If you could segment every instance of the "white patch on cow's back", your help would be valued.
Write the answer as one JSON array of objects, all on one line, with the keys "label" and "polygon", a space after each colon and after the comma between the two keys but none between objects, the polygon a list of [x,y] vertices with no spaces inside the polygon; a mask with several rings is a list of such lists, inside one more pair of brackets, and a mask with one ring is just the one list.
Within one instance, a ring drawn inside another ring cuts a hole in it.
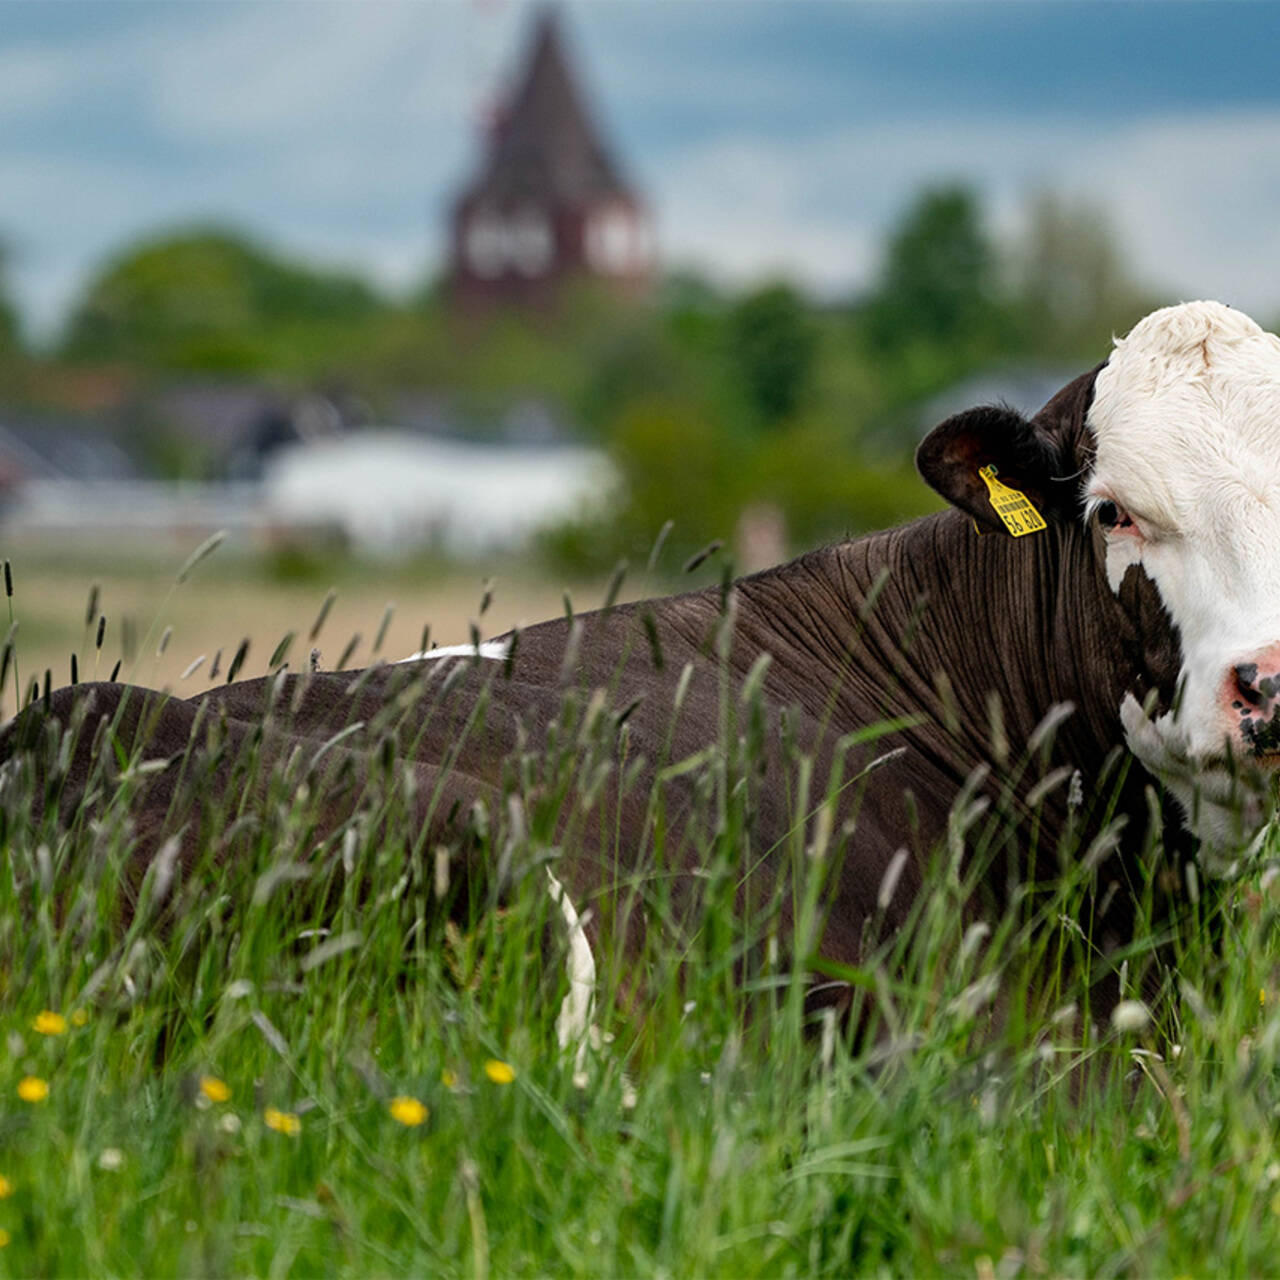
[{"label": "white patch on cow's back", "polygon": [[569,991],[562,1002],[556,1025],[558,1042],[562,1050],[576,1044],[575,1067],[580,1070],[583,1066],[591,1032],[591,1014],[594,1001],[596,974],[593,954],[586,937],[584,923],[562,885],[550,869],[545,868],[552,900],[559,908],[567,925],[569,950],[567,964]]},{"label": "white patch on cow's back", "polygon": [[475,645],[469,643],[439,647],[428,650],[420,651],[397,661],[402,663],[406,662],[430,660],[457,656],[476,657],[484,659],[502,661],[506,659],[510,651],[510,642],[506,640],[488,640]]},{"label": "white patch on cow's back", "polygon": [[1133,519],[1135,528],[1113,530],[1107,535],[1106,576],[1116,592],[1134,564],[1151,577],[1178,632],[1182,652],[1181,695],[1177,714],[1150,720],[1130,706],[1125,723],[1130,749],[1157,774],[1175,756],[1194,766],[1221,756],[1229,743],[1240,748],[1239,719],[1223,690],[1233,668],[1280,647],[1280,595],[1275,576],[1280,543],[1280,341],[1243,314],[1215,302],[1192,302],[1154,312],[1117,343],[1107,366],[1099,372],[1088,418],[1097,450],[1087,485],[1086,519],[1101,500],[1114,499]]}]

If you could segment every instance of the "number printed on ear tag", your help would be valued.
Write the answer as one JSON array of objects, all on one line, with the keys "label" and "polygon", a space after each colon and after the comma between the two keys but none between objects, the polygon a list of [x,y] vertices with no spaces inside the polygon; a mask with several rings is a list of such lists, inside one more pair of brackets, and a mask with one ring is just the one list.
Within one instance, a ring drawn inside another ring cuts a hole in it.
[{"label": "number printed on ear tag", "polygon": [[1019,537],[1046,529],[1046,522],[1031,502],[1023,493],[1004,484],[996,478],[997,472],[993,465],[981,467],[978,473],[987,486],[992,507],[1011,535]]}]

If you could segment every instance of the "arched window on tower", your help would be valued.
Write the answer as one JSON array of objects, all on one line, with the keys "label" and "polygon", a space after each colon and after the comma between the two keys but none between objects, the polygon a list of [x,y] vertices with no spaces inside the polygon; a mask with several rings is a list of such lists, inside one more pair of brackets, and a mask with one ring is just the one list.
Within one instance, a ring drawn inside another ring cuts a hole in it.
[{"label": "arched window on tower", "polygon": [[605,275],[623,275],[635,272],[644,267],[647,253],[647,235],[633,208],[613,203],[591,214],[586,231],[586,258],[592,270]]},{"label": "arched window on tower", "polygon": [[508,249],[511,263],[520,274],[530,278],[544,275],[552,264],[554,245],[551,223],[547,216],[535,207],[530,206],[518,211],[510,220]]},{"label": "arched window on tower", "polygon": [[465,228],[463,240],[463,250],[467,266],[477,276],[483,279],[494,279],[501,275],[506,268],[508,255],[507,242],[507,230],[502,217],[492,210],[478,209],[470,215]]}]

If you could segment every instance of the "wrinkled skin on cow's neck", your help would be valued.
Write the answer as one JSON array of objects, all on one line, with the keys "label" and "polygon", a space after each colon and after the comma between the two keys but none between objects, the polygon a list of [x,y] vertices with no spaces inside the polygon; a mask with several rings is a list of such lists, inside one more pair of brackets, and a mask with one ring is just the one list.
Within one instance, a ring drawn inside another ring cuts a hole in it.
[{"label": "wrinkled skin on cow's neck", "polygon": [[[991,698],[996,696],[1011,752],[1017,755],[1052,708],[1067,703],[1074,709],[1057,730],[1057,757],[1088,774],[1123,741],[1119,710],[1125,695],[1154,693],[1162,704],[1172,697],[1179,655],[1157,595],[1141,573],[1131,574],[1118,600],[1100,571],[1091,533],[1080,525],[1052,524],[1040,535],[1015,541],[996,534],[980,535],[961,513],[948,511],[888,532],[816,554],[826,574],[847,581],[847,600],[864,599],[885,569],[889,573],[870,616],[845,619],[846,642],[857,649],[859,660],[851,674],[850,713],[865,712],[877,691],[894,690],[885,708],[893,716],[923,712],[929,722],[913,735],[913,751],[932,761],[952,779],[961,779],[980,761],[992,762]],[[938,675],[947,677],[940,694]],[[944,697],[955,703],[949,714]]]},{"label": "wrinkled skin on cow's neck", "polygon": [[[838,694],[845,724],[855,724],[880,707],[889,717],[923,712],[928,721],[911,745],[958,781],[991,753],[991,694],[999,698],[1006,733],[1014,749],[1026,743],[1051,707],[1069,702],[1075,710],[1058,731],[1060,753],[1084,769],[1123,741],[1118,709],[1126,692],[1155,690],[1167,696],[1176,677],[1177,650],[1165,645],[1164,662],[1150,664],[1151,645],[1136,634],[1147,618],[1159,629],[1160,605],[1136,573],[1119,602],[1099,572],[1085,529],[1053,524],[1039,537],[1015,541],[995,535],[981,536],[961,513],[947,511],[891,531],[811,554],[780,575],[765,575],[742,584],[742,595],[761,619],[753,625],[766,632],[776,617],[798,612],[806,596],[810,631],[784,639],[797,650],[795,693],[800,694],[806,669],[838,667],[841,654],[857,654]],[[937,679],[945,672],[955,710],[949,715]],[[865,614],[861,605],[887,571],[874,608]],[[815,617],[812,600],[824,596],[832,607]],[[934,727],[955,721],[944,736]]]},{"label": "wrinkled skin on cow's neck", "polygon": [[[802,705],[815,729],[819,778],[828,761],[832,737],[878,719],[921,718],[881,743],[876,751],[906,750],[870,776],[858,798],[857,824],[848,855],[861,869],[842,883],[842,902],[829,919],[828,945],[854,951],[854,935],[872,910],[891,854],[904,843],[912,849],[906,889],[896,906],[904,914],[925,861],[945,834],[954,798],[977,768],[990,770],[982,789],[1000,805],[1008,858],[985,879],[988,899],[974,910],[1001,910],[1000,868],[1024,882],[1057,856],[1053,834],[1066,828],[1070,787],[1064,783],[1039,801],[1039,824],[1023,806],[1028,791],[1059,766],[1079,772],[1079,789],[1092,802],[1078,837],[1081,851],[1102,822],[1098,782],[1130,828],[1123,847],[1141,848],[1149,813],[1143,792],[1151,779],[1126,756],[1119,710],[1126,693],[1167,705],[1179,672],[1176,638],[1150,581],[1131,573],[1118,599],[1104,578],[1091,532],[1081,525],[1053,523],[1039,536],[1017,540],[978,532],[968,518],[951,509],[890,531],[813,552],[787,567],[742,581],[734,662],[741,672],[758,650],[774,654],[765,689],[779,705]],[[1046,715],[1067,704],[1073,709],[1058,725],[1046,754],[1022,772],[1012,800],[1001,794]],[[1123,894],[1113,899],[1112,941],[1125,936],[1132,914]],[[1101,877],[1128,877],[1121,853]],[[1174,820],[1169,835],[1185,855],[1187,843]],[[993,727],[992,700],[999,702],[998,728]]]}]

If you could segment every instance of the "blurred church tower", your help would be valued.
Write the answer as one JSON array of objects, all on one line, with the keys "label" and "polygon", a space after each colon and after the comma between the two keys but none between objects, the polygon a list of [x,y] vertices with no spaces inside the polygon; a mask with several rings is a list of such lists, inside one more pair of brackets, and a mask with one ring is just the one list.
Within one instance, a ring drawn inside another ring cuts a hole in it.
[{"label": "blurred church tower", "polygon": [[650,285],[653,269],[652,231],[644,204],[624,181],[575,84],[554,11],[546,9],[537,20],[527,62],[490,130],[479,172],[455,202],[451,215],[449,279],[452,298],[462,306],[490,303],[549,304],[565,279],[585,277],[606,283],[624,294],[640,294]]}]

